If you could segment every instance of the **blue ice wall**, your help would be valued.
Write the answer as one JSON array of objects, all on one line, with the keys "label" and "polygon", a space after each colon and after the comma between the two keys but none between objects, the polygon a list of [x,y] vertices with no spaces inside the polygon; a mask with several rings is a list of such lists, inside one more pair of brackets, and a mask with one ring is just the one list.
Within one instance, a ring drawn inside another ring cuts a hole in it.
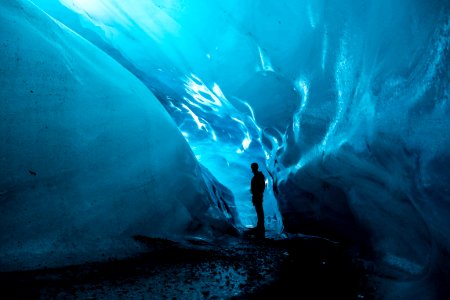
[{"label": "blue ice wall", "polygon": [[[126,257],[144,250],[133,239],[134,235],[179,239],[190,237],[213,238],[229,230],[235,214],[232,207],[219,210],[219,206],[232,201],[232,195],[212,177],[206,177],[182,135],[167,112],[145,85],[112,58],[60,23],[52,19],[29,1],[5,1],[0,4],[0,36],[2,40],[0,63],[0,271],[62,266],[72,264]],[[213,187],[217,188],[215,194],[208,191]]]},{"label": "blue ice wall", "polygon": [[373,252],[374,269],[379,274],[399,281],[385,281],[387,298],[404,297],[435,298],[444,284],[438,278],[448,278],[450,239],[450,174],[447,167],[450,163],[449,80],[449,58],[450,4],[446,1],[324,1],[130,1],[34,0],[40,8],[88,40],[124,66],[154,93],[175,121],[199,161],[233,193],[239,218],[245,226],[255,221],[246,184],[250,179],[249,163],[254,160],[260,162],[272,188],[266,195],[265,207],[269,217],[266,221],[277,230],[281,227],[280,215],[286,229],[293,232],[317,233],[359,244]]},{"label": "blue ice wall", "polygon": [[[211,6],[206,6],[200,1],[193,1],[189,5],[172,2],[135,1],[131,3],[100,1],[62,1],[63,6],[55,5],[55,1],[34,1],[42,9],[98,46],[126,67],[146,84],[159,99],[177,123],[180,130],[189,143],[199,162],[209,169],[218,180],[231,190],[234,196],[234,208],[237,212],[238,222],[244,226],[256,225],[256,215],[252,205],[249,184],[252,176],[250,165],[253,161],[259,162],[268,179],[268,185],[272,186],[272,178],[264,166],[268,155],[260,141],[261,129],[257,123],[247,100],[240,99],[239,93],[225,93],[217,82],[223,76],[227,76],[222,81],[226,87],[228,80],[240,84],[244,83],[245,79],[239,78],[230,62],[236,67],[242,63],[251,68],[251,74],[260,63],[260,59],[250,62],[255,56],[253,45],[249,44],[245,52],[229,61],[223,60],[233,55],[241,33],[239,28],[230,28],[227,20],[230,13],[218,3],[211,2]],[[282,229],[282,222],[278,207],[271,188],[267,188],[265,198],[266,226],[277,233]],[[205,26],[195,15],[205,20],[218,13],[217,23],[210,27],[211,32],[204,32]],[[243,19],[246,11],[235,7],[229,2],[234,12],[240,14]],[[222,31],[230,31],[230,36],[224,40]],[[241,75],[249,76],[248,70]]]}]

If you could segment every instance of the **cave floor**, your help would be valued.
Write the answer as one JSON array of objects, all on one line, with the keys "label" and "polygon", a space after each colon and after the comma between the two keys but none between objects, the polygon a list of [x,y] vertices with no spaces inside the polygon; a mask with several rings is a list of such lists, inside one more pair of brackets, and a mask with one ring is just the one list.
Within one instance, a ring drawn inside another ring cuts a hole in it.
[{"label": "cave floor", "polygon": [[232,238],[217,244],[193,242],[179,243],[166,240],[135,237],[147,246],[150,251],[130,259],[80,265],[61,268],[19,272],[0,273],[1,287],[4,295],[9,295],[8,299],[186,299],[259,299],[263,298],[316,299],[372,299],[373,289],[369,287],[367,277],[348,249],[339,244],[322,239],[300,237],[258,239],[246,237]]}]

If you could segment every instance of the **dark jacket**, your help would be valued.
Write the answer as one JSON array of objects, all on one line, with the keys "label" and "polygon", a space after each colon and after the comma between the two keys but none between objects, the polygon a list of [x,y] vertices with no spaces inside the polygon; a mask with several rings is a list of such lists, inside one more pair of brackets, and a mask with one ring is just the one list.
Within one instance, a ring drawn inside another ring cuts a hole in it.
[{"label": "dark jacket", "polygon": [[253,177],[251,181],[251,193],[256,196],[262,196],[263,193],[265,189],[265,177],[262,172],[258,171]]}]

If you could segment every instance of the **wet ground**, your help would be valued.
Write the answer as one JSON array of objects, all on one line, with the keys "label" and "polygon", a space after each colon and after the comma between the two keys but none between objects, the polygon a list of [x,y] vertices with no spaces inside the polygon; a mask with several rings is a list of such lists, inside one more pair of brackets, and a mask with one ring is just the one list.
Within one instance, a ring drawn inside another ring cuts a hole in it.
[{"label": "wet ground", "polygon": [[1,288],[7,297],[2,299],[269,299],[373,299],[373,294],[366,277],[361,268],[352,257],[352,253],[342,245],[328,240],[298,236],[283,239],[243,237],[229,239],[220,243],[211,244],[197,241],[178,243],[166,240],[146,238],[141,236],[135,238],[149,247],[147,253],[125,260],[96,263],[53,269],[7,273],[0,273]]}]

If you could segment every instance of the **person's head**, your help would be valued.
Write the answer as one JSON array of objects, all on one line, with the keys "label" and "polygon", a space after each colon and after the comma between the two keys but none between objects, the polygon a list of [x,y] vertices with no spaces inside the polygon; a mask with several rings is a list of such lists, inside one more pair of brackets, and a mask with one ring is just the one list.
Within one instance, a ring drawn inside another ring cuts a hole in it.
[{"label": "person's head", "polygon": [[251,168],[253,173],[256,173],[257,172],[259,167],[257,163],[255,162],[251,164]]}]

